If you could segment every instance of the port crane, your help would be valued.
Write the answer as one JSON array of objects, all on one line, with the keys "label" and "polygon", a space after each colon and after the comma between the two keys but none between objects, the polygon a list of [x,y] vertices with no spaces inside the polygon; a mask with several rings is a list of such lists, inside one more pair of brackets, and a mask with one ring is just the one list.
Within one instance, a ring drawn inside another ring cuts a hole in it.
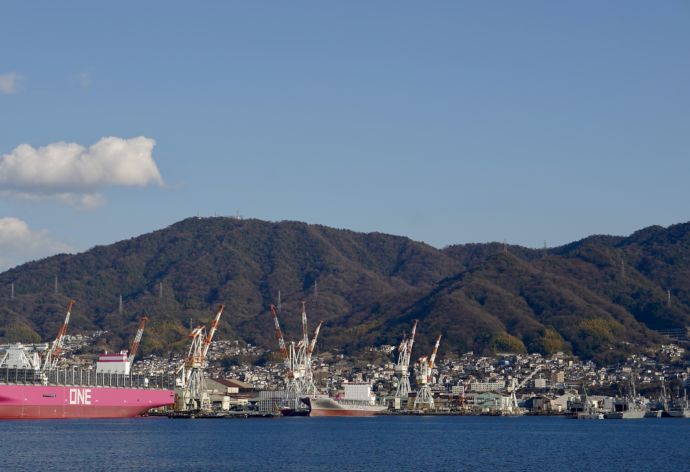
[{"label": "port crane", "polygon": [[310,341],[308,334],[308,323],[306,309],[306,303],[302,300],[302,311],[301,315],[302,321],[302,330],[303,336],[296,346],[294,367],[298,373],[297,380],[297,389],[298,397],[312,396],[317,394],[317,389],[313,380],[312,359],[312,355],[323,321],[319,322]]},{"label": "port crane", "polygon": [[307,395],[316,395],[318,392],[313,379],[312,361],[312,357],[323,321],[321,320],[317,325],[311,340],[306,350],[305,361],[305,371],[307,375],[305,377],[305,390]]},{"label": "port crane", "polygon": [[519,411],[519,408],[516,396],[516,392],[525,386],[529,380],[530,380],[541,370],[541,366],[536,366],[536,368],[524,379],[518,384],[516,379],[512,378],[510,384],[507,389],[510,393],[510,409],[514,412]]},{"label": "port crane", "polygon": [[288,351],[278,319],[277,314],[277,310],[275,304],[270,306],[271,311],[274,322],[276,340],[278,341],[280,351],[286,370],[286,390],[289,396],[296,397],[297,395],[297,388],[295,380],[295,376],[293,366],[293,357],[290,352],[294,352],[294,347],[289,351]]},{"label": "port crane", "polygon": [[75,303],[75,300],[70,300],[68,303],[65,319],[59,330],[55,339],[50,346],[45,352],[41,370],[45,372],[56,367],[60,356],[63,350],[64,338],[66,334],[71,314],[71,311]]},{"label": "port crane", "polygon": [[286,379],[285,379],[288,403],[294,401],[296,409],[299,398],[316,395],[318,391],[314,382],[312,366],[312,357],[323,321],[319,322],[310,341],[308,330],[308,321],[305,302],[302,302],[301,318],[302,322],[302,338],[297,342],[286,343],[279,322],[275,305],[271,305],[271,312],[274,320],[275,334],[286,369]]},{"label": "port crane", "polygon": [[411,390],[409,379],[409,367],[412,349],[414,342],[417,324],[418,322],[416,319],[413,324],[409,340],[403,333],[403,338],[398,349],[398,360],[395,367],[395,371],[399,378],[398,385],[396,391],[395,397],[400,398],[407,398]]},{"label": "port crane", "polygon": [[217,328],[219,321],[224,309],[224,305],[220,305],[212,322],[210,328],[207,333],[205,325],[200,325],[192,329],[188,336],[192,339],[187,356],[184,363],[178,371],[180,373],[179,382],[182,392],[181,399],[182,409],[189,410],[211,410],[210,398],[207,391],[203,372],[207,364],[207,356],[209,348]]},{"label": "port crane", "polygon": [[146,323],[150,319],[146,316],[143,316],[140,321],[140,323],[134,339],[131,345],[129,352],[128,358],[128,362],[131,366],[137,353],[139,345],[141,341]]},{"label": "port crane", "polygon": [[417,382],[420,386],[415,399],[414,406],[415,409],[424,406],[429,409],[434,409],[434,404],[433,395],[430,388],[430,384],[435,360],[442,336],[443,335],[439,335],[436,341],[434,348],[430,357],[424,356],[418,359],[418,369]]}]

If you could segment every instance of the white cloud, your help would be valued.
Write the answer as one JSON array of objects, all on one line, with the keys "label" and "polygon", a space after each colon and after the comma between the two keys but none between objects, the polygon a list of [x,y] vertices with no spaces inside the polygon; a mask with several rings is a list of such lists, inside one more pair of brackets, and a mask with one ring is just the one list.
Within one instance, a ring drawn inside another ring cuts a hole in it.
[{"label": "white cloud", "polygon": [[8,95],[16,93],[17,82],[21,79],[21,76],[15,72],[11,72],[6,74],[0,74],[0,92]]},{"label": "white cloud", "polygon": [[0,221],[0,271],[6,270],[24,262],[45,257],[59,253],[75,251],[68,245],[56,240],[46,230],[31,230],[25,221],[12,217],[2,217]]},{"label": "white cloud", "polygon": [[141,136],[129,139],[114,137],[105,137],[88,148],[76,143],[57,142],[43,147],[35,148],[27,144],[22,144],[0,158],[0,196],[12,196],[20,198],[39,200],[49,199],[86,208],[92,208],[103,204],[104,200],[98,190],[108,186],[145,186],[151,184],[163,185],[163,181],[152,155],[155,140]]}]

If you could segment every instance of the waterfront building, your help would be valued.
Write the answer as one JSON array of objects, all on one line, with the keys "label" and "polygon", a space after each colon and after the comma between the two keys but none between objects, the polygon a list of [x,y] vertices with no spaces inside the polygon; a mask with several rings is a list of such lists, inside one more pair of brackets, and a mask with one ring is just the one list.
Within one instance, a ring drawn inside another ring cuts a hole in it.
[{"label": "waterfront building", "polygon": [[501,380],[496,381],[480,382],[472,382],[470,385],[470,390],[474,392],[491,392],[501,390],[505,388],[505,381]]}]

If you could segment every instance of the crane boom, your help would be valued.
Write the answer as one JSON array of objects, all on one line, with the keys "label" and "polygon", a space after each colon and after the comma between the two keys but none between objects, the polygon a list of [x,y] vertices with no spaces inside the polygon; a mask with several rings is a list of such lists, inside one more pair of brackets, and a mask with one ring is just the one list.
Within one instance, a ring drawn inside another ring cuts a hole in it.
[{"label": "crane boom", "polygon": [[308,324],[306,310],[306,305],[305,301],[301,301],[302,307],[302,326],[303,336],[302,341],[304,348],[308,348],[309,344],[308,333]]},{"label": "crane boom", "polygon": [[418,320],[415,320],[413,326],[410,337],[407,347],[408,353],[411,354],[414,342]]},{"label": "crane boom", "polygon": [[407,340],[406,335],[404,332],[403,335],[402,340],[398,348],[399,356],[399,357],[403,355],[406,351],[407,347]]},{"label": "crane boom", "polygon": [[439,346],[442,336],[443,335],[439,334],[432,353],[429,359],[429,368],[433,370],[435,360]]},{"label": "crane boom", "polygon": [[290,361],[290,358],[280,326],[277,315],[277,311],[275,305],[271,305],[271,312],[274,320],[275,330],[275,336],[279,344],[280,351],[284,361],[284,363],[288,371],[288,377],[293,379],[294,375]]},{"label": "crane boom", "polygon": [[55,367],[62,351],[64,337],[66,333],[70,318],[72,308],[75,303],[74,299],[68,302],[66,316],[64,322],[58,331],[57,335],[51,346],[46,354],[43,366],[44,369],[48,368]]},{"label": "crane boom", "polygon": [[319,322],[315,330],[307,352],[307,354],[310,358],[314,350],[320,330],[321,327],[323,323],[323,321],[319,321]]},{"label": "crane boom", "polygon": [[271,305],[271,309],[272,315],[274,319],[275,331],[275,337],[278,342],[281,354],[285,362],[287,362],[289,356],[287,350],[283,335],[281,330],[277,316],[277,313],[275,305]]},{"label": "crane boom", "polygon": [[203,342],[203,346],[202,355],[205,358],[207,354],[214,335],[217,329],[218,324],[221,316],[224,309],[224,305],[220,305],[215,317],[211,324],[210,329]]},{"label": "crane boom", "polygon": [[541,369],[541,366],[537,365],[535,369],[524,379],[515,387],[515,390],[519,390],[526,385],[528,381],[534,377]]},{"label": "crane boom", "polygon": [[146,316],[142,316],[139,326],[134,339],[131,345],[128,358],[128,361],[131,365],[137,353],[140,342],[142,338],[145,325],[149,318]]}]

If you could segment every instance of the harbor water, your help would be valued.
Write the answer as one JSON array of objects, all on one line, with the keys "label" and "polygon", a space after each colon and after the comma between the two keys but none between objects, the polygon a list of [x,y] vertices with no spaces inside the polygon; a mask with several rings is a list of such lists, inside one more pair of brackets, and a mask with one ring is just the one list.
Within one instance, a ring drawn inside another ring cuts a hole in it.
[{"label": "harbor water", "polygon": [[3,421],[0,425],[0,447],[3,471],[98,471],[102,470],[183,471],[387,471],[462,471],[626,471],[687,470],[690,466],[690,420],[666,419],[579,421],[555,417],[386,417],[360,418],[295,418],[235,420],[172,420],[165,418],[142,418],[122,420],[59,420]]}]

